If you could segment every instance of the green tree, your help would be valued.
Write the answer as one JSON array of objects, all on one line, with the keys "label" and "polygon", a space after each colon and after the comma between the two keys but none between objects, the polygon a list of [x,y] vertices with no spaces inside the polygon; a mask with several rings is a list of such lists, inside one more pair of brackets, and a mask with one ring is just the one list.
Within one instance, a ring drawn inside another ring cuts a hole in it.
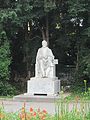
[{"label": "green tree", "polygon": [[10,67],[11,60],[10,51],[10,47],[8,39],[7,39],[5,31],[1,31],[3,32],[0,32],[0,95],[9,95],[7,94],[11,95],[15,93],[14,90],[14,88],[9,84],[10,72],[9,65]]},{"label": "green tree", "polygon": [[[8,40],[10,46],[9,49],[10,49],[12,58],[11,63],[11,71],[14,77],[11,78],[16,78],[16,84],[20,82],[19,77],[20,76],[22,77],[25,73],[25,77],[22,79],[29,79],[27,78],[28,74],[28,71],[32,72],[31,74],[33,77],[34,73],[33,74],[34,70],[35,58],[37,50],[41,45],[41,43],[42,39],[48,40],[47,41],[49,46],[53,51],[55,55],[59,60],[59,64],[58,71],[58,76],[61,71],[61,65],[63,69],[64,67],[65,66],[70,65],[74,65],[76,69],[75,70],[75,74],[76,78],[74,79],[80,79],[86,75],[89,77],[89,73],[90,69],[89,64],[89,53],[88,51],[90,50],[89,45],[90,44],[89,40],[90,36],[89,15],[90,8],[89,5],[89,1],[83,0],[52,0],[5,0],[1,0],[0,3],[0,24],[3,31],[5,31],[6,36]],[[1,42],[3,41],[1,38]],[[22,81],[26,82],[25,80]]]},{"label": "green tree", "polygon": [[[10,79],[10,71],[11,57],[10,42],[7,34],[7,29],[5,29],[9,27],[6,25],[10,25],[11,18],[12,19],[14,20],[16,14],[14,13],[16,12],[14,12],[9,9],[6,8],[10,7],[8,5],[9,1],[5,1],[5,4],[4,1],[0,1],[1,5],[0,3],[0,10],[1,8],[0,13],[0,95],[9,95],[7,94],[11,95],[15,93],[15,88],[13,87],[12,86],[9,79]],[[8,31],[9,34],[11,32],[9,31]]]}]

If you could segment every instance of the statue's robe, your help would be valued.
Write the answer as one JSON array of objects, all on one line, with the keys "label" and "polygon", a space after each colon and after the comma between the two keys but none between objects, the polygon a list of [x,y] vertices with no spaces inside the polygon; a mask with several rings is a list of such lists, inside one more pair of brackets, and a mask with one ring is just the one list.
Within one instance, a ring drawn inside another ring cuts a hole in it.
[{"label": "statue's robe", "polygon": [[50,49],[47,47],[42,47],[41,49],[40,47],[37,53],[36,60],[36,77],[48,77],[50,70],[50,66],[52,65],[54,58],[54,56],[51,50],[52,49]]}]

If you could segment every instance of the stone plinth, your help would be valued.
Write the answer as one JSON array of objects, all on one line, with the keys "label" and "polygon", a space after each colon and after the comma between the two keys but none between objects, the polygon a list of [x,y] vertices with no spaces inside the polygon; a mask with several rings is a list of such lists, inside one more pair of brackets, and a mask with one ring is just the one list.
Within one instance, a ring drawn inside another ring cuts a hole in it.
[{"label": "stone plinth", "polygon": [[29,80],[28,79],[27,86],[27,94],[34,95],[57,95],[60,91],[60,79],[59,81],[57,77],[53,78],[42,78],[34,77],[32,78]]},{"label": "stone plinth", "polygon": [[41,95],[43,96],[39,95],[32,95],[25,93],[24,94],[18,95],[13,97],[14,102],[15,101],[28,102],[34,102],[38,104],[39,102],[42,103],[54,103],[52,102],[56,103],[56,101],[60,100],[60,96],[59,95],[57,96],[51,96],[47,95],[49,96],[45,96]]}]

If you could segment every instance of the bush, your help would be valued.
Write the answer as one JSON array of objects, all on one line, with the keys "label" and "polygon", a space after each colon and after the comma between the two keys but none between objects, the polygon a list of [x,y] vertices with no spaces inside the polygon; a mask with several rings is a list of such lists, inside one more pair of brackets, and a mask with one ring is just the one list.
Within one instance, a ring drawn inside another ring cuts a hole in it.
[{"label": "bush", "polygon": [[8,40],[6,36],[6,34],[3,30],[0,34],[0,95],[6,95],[10,94],[10,95],[14,94],[15,87],[14,89],[9,83],[10,72],[9,67],[11,62],[10,49],[10,45]]}]

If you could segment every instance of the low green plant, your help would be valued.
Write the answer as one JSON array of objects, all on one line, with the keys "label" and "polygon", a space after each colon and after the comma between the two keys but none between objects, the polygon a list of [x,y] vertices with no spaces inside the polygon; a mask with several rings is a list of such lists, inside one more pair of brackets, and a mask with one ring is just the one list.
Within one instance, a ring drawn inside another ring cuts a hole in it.
[{"label": "low green plant", "polygon": [[89,102],[90,98],[90,87],[88,86],[87,88],[87,80],[83,80],[83,84],[79,84],[72,87],[71,88],[70,94],[71,92],[71,94],[65,98],[69,101],[74,101],[77,96],[78,96],[80,100],[88,100]]},{"label": "low green plant", "polygon": [[[68,100],[68,99],[63,97],[63,93],[61,90],[61,95],[60,93],[61,99],[57,100],[56,104],[57,108],[56,113],[56,117],[57,119],[55,120],[89,120],[90,118],[90,101],[84,100],[85,99],[80,99],[80,97],[79,96],[75,96],[73,97],[73,101]],[[88,92],[90,95],[90,89],[89,87]]]},{"label": "low green plant", "polygon": [[86,94],[87,88],[87,80],[84,80],[85,92]]}]

